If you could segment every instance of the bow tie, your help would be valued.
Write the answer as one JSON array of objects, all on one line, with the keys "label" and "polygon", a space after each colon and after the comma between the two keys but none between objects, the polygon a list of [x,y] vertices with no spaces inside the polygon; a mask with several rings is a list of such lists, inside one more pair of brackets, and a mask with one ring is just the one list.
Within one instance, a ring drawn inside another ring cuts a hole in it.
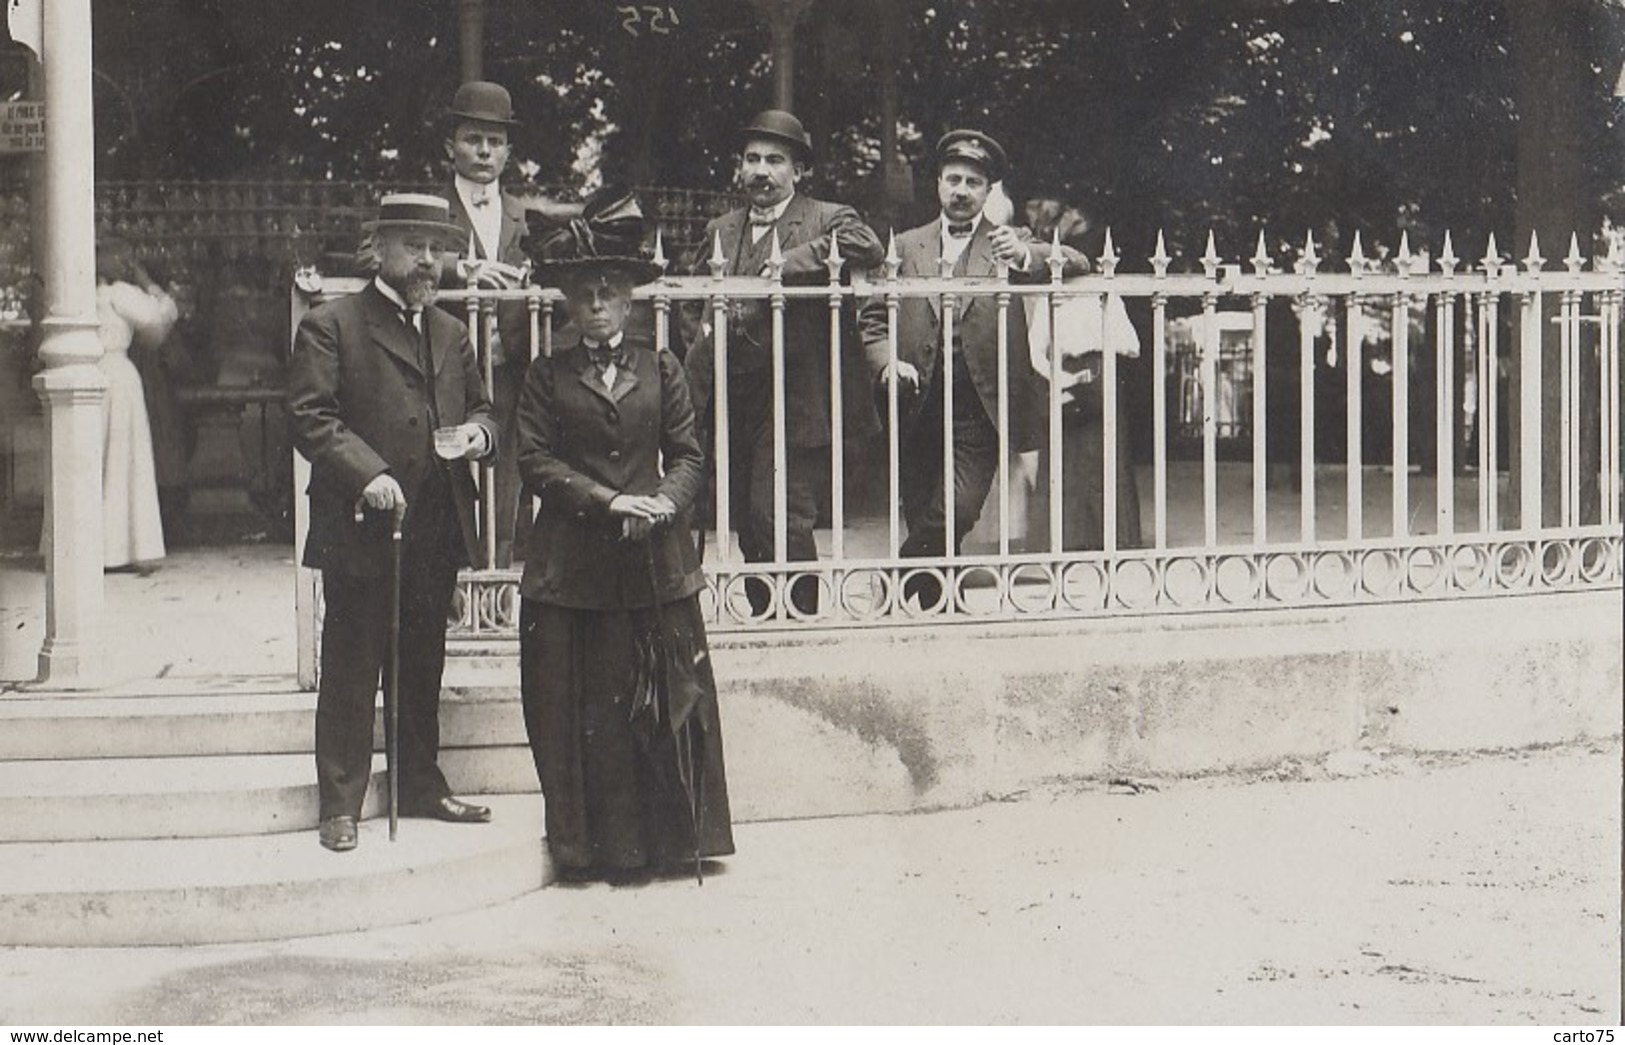
[{"label": "bow tie", "polygon": [[625,357],[623,349],[624,342],[620,345],[596,344],[584,342],[588,350],[589,356],[595,367],[601,372],[607,370],[612,363],[619,368],[624,368],[625,362]]},{"label": "bow tie", "polygon": [[485,191],[481,191],[471,195],[471,205],[478,209],[483,209],[491,202],[489,192]]},{"label": "bow tie", "polygon": [[774,211],[751,208],[749,216],[749,222],[752,227],[767,227],[776,224],[777,218]]},{"label": "bow tie", "polygon": [[974,222],[950,224],[947,227],[947,235],[954,238],[960,238],[969,237],[973,233],[975,226]]}]

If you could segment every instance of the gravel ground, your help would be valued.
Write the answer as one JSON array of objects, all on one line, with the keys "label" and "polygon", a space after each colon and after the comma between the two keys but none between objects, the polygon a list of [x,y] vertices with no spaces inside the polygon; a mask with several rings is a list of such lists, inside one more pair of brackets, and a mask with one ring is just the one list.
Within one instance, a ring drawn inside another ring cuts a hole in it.
[{"label": "gravel ground", "polygon": [[565,1023],[1528,1023],[1602,1026],[1620,1020],[1621,744],[1617,741],[1456,757],[1350,753],[1242,777],[1066,783],[963,811],[741,825],[738,856],[714,867],[703,888],[687,878],[629,886],[559,886],[485,911],[397,929],[270,944],[135,950],[0,949],[0,1024]]}]

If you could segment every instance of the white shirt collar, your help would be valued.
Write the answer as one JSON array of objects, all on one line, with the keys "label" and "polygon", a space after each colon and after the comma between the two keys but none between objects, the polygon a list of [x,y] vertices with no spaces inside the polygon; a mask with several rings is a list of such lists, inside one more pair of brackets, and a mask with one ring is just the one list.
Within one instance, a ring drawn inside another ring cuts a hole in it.
[{"label": "white shirt collar", "polygon": [[[495,259],[498,253],[503,208],[500,183],[496,181],[486,184],[475,182],[460,175],[454,175],[454,185],[472,225],[470,256],[481,254],[488,259]],[[483,198],[489,201],[484,207],[476,207],[474,203],[475,198]]]},{"label": "white shirt collar", "polygon": [[752,206],[749,210],[752,215],[764,210],[770,214],[775,222],[781,219],[795,197],[794,191],[791,195],[770,208],[759,208]]},{"label": "white shirt collar", "polygon": [[397,290],[383,280],[381,276],[374,276],[374,285],[378,291],[398,309],[411,311],[411,308],[401,296]]},{"label": "white shirt collar", "polygon": [[[624,338],[624,330],[611,337],[608,342],[608,346],[612,348],[618,347],[622,342]],[[582,342],[588,349],[601,347],[602,343],[589,338],[583,337]]]}]

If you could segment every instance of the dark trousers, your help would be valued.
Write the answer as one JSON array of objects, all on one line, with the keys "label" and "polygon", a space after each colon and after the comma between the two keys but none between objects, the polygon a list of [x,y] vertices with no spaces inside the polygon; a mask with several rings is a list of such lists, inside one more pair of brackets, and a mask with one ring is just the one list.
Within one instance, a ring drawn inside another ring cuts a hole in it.
[{"label": "dark trousers", "polygon": [[[771,370],[729,374],[729,402],[730,496],[734,527],[744,559],[748,562],[770,562],[774,557],[774,437]],[[813,531],[817,519],[821,473],[829,467],[828,448],[787,446],[785,519],[787,535],[787,562],[817,561],[818,553]],[[801,614],[812,615],[818,612],[819,590],[815,578],[803,577],[791,586],[790,602]],[[744,587],[754,614],[764,614],[772,602],[768,584],[753,578]]]},{"label": "dark trousers", "polygon": [[[454,505],[443,473],[435,472],[408,507],[402,542],[399,691],[399,794],[403,807],[431,800],[451,793],[437,765],[439,740],[438,707],[445,655],[447,619],[458,568],[459,535]],[[390,578],[353,575],[335,570],[323,571],[324,614],[319,687],[315,724],[315,754],[321,817],[360,814],[372,766],[375,701],[387,655]]]},{"label": "dark trousers", "polygon": [[[1076,400],[1062,409],[1061,479],[1063,548],[1068,551],[1104,549],[1104,457],[1105,439],[1102,397],[1098,377],[1093,389],[1080,392]],[[1140,509],[1124,402],[1125,374],[1118,372],[1116,443],[1116,548],[1133,549],[1142,546]],[[1039,547],[1048,548],[1050,455],[1052,450],[1047,439],[1040,451],[1039,480],[1044,493],[1034,518]]]},{"label": "dark trousers", "polygon": [[[900,550],[903,557],[930,557],[947,555],[947,519],[943,477],[943,391],[940,367],[937,378],[927,392],[899,450],[902,461],[899,488],[908,535]],[[982,402],[961,355],[953,355],[954,377],[952,471],[954,487],[954,556],[960,553],[966,533],[975,527],[1000,463],[998,433]],[[904,596],[918,596],[923,607],[933,606],[941,596],[941,585],[935,578],[923,575],[912,578],[905,586]]]}]

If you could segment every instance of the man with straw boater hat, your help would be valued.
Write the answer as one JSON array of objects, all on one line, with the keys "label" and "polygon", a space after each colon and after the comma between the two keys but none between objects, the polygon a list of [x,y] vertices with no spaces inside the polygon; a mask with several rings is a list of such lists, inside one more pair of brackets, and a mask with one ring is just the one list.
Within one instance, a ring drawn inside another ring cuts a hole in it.
[{"label": "man with straw boater hat", "polygon": [[[959,297],[952,340],[944,360],[942,302],[935,296],[902,297],[898,311],[897,362],[890,360],[887,307],[882,299],[865,303],[860,316],[865,348],[883,400],[895,384],[899,401],[900,496],[908,533],[900,551],[904,557],[959,555],[966,534],[975,526],[1000,464],[999,419],[998,308],[992,295]],[[955,277],[993,277],[1004,265],[1012,282],[1048,281],[1051,246],[1033,241],[1027,230],[994,223],[983,213],[994,185],[1003,180],[1009,166],[1002,146],[991,137],[975,130],[953,130],[937,144],[939,217],[896,237],[901,277],[938,277],[946,266]],[[1009,443],[1015,452],[1037,449],[1047,426],[1044,386],[1030,365],[1025,310],[1014,300],[1006,315],[1007,412]],[[952,368],[952,468],[954,548],[948,549],[944,465],[944,375]],[[944,591],[934,576],[912,575],[903,592],[926,610],[941,604]],[[1065,274],[1083,274],[1082,256],[1068,255]]]},{"label": "man with straw boater hat", "polygon": [[[702,259],[720,242],[727,275],[757,276],[767,274],[775,235],[782,253],[785,284],[823,285],[829,278],[827,262],[834,241],[848,271],[868,269],[882,262],[885,248],[852,207],[816,200],[800,190],[814,159],[809,135],[794,114],[767,109],[740,130],[737,180],[750,204],[714,219],[706,226]],[[728,328],[727,366],[731,524],[746,562],[773,560],[775,531],[772,312],[767,300],[735,299]],[[813,530],[831,473],[830,309],[827,300],[792,299],[784,311],[785,464],[787,560],[792,563],[817,559]],[[850,310],[843,310],[844,412],[846,438],[854,442],[876,428],[862,356]],[[702,430],[711,432],[716,350],[708,312],[686,360]],[[804,577],[789,591],[792,608],[806,616],[818,612],[818,587]],[[753,578],[744,586],[754,614],[766,613],[771,598],[767,585]]]},{"label": "man with straw boater hat", "polygon": [[448,613],[458,569],[474,561],[478,551],[474,516],[475,486],[467,461],[488,458],[498,445],[489,399],[463,322],[430,305],[441,280],[443,256],[465,242],[466,233],[450,221],[448,203],[440,197],[400,193],[383,197],[371,232],[379,265],[377,276],[358,293],[317,306],[299,324],[290,367],[288,401],[296,447],[311,463],[309,529],[302,563],[322,571],[325,606],[315,735],[321,845],[338,852],[352,849],[371,770],[374,705],[393,625],[389,618],[392,516],[404,511],[400,554],[399,679],[398,783],[401,815],[484,823],[490,811],[454,798],[438,766],[438,711]]}]

